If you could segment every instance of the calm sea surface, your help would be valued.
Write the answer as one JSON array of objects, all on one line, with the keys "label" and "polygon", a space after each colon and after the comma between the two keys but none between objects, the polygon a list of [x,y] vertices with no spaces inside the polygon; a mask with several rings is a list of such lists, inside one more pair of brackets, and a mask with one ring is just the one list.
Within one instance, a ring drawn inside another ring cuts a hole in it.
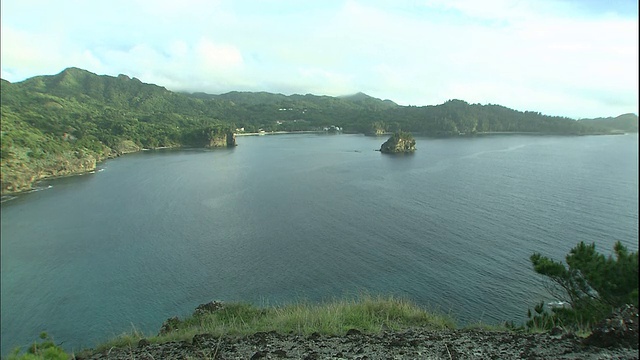
[{"label": "calm sea surface", "polygon": [[41,184],[42,189],[1,204],[1,326],[2,354],[35,340],[40,331],[47,331],[68,350],[91,346],[133,328],[153,335],[167,317],[189,315],[197,305],[212,300],[252,302],[258,305],[282,304],[302,299],[318,301],[364,292],[404,296],[426,307],[453,313],[461,324],[472,322],[524,321],[528,307],[550,300],[527,258],[536,251],[561,260],[578,241],[593,242],[608,255],[617,239],[634,251],[638,249],[638,135],[573,137],[499,136],[457,139],[417,138],[417,153],[409,156],[390,156],[375,151],[386,138],[345,135],[305,135],[239,137],[237,148],[226,150],[165,150],[136,153],[102,163],[95,174],[55,180]]}]

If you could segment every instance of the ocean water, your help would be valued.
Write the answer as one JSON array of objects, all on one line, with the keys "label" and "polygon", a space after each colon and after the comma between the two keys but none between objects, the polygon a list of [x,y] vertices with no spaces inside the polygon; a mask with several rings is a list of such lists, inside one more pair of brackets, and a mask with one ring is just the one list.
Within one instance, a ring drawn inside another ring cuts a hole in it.
[{"label": "ocean water", "polygon": [[26,346],[45,330],[68,350],[89,347],[131,329],[156,334],[165,318],[189,315],[198,304],[214,300],[251,302],[258,305],[276,305],[304,299],[317,302],[364,292],[404,296],[425,307],[453,314],[461,325],[473,322],[524,321],[527,309],[540,301],[554,301],[544,290],[543,279],[532,271],[528,256],[537,251],[560,260],[580,241],[595,242],[600,251],[611,254],[613,243],[619,240],[635,252],[638,248],[638,135],[567,137],[514,135],[447,139],[417,138],[417,151],[414,155],[392,156],[375,151],[386,138],[345,135],[296,134],[238,138],[237,148],[217,150],[163,150],[142,152],[103,162],[96,173],[40,183],[40,190],[1,203],[1,336],[3,356],[16,346]]}]

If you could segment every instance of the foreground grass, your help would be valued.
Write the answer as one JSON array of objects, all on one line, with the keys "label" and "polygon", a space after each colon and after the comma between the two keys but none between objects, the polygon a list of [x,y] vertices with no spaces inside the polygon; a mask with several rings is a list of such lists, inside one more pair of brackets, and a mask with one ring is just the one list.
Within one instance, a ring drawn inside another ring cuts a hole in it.
[{"label": "foreground grass", "polygon": [[398,330],[414,327],[424,327],[436,330],[455,328],[455,321],[448,315],[427,311],[407,300],[388,296],[384,297],[363,296],[355,299],[339,299],[320,304],[314,304],[304,301],[288,305],[263,308],[244,303],[226,303],[222,309],[199,316],[191,316],[174,324],[172,331],[163,335],[147,336],[135,330],[121,335],[96,347],[95,351],[103,351],[112,348],[135,346],[143,338],[152,343],[160,343],[174,341],[190,341],[195,335],[205,333],[217,336],[244,336],[259,332],[276,331],[283,334],[290,333],[304,335],[315,333],[327,335],[343,335],[351,328],[367,333],[378,333],[385,329]]},{"label": "foreground grass", "polygon": [[[162,343],[176,341],[191,341],[196,334],[211,334],[215,336],[244,336],[262,332],[274,331],[283,334],[309,335],[315,333],[326,335],[345,335],[348,330],[356,329],[364,333],[379,333],[385,330],[401,330],[419,327],[435,330],[455,329],[456,325],[453,317],[442,312],[427,310],[406,299],[389,296],[377,296],[363,295],[355,298],[337,299],[320,304],[301,301],[290,305],[259,307],[245,303],[224,303],[222,308],[212,312],[173,320],[171,330],[161,335],[145,334],[134,329],[99,345],[94,349],[87,349],[77,354],[85,356],[94,352],[108,351],[114,348],[123,348],[136,347],[139,341],[144,339],[150,343]],[[54,346],[51,340],[28,350],[26,354],[20,354],[17,348],[7,359],[73,359],[74,355],[65,354],[60,348]],[[471,329],[502,331],[511,331],[507,327],[500,325],[491,325],[477,323],[467,326]],[[52,352],[56,350],[55,356],[46,355],[44,350]]]}]

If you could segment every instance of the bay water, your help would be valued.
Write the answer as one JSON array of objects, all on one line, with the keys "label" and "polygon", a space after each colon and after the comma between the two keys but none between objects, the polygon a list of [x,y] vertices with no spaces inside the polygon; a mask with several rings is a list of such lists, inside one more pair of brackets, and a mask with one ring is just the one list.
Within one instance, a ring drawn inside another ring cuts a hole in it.
[{"label": "bay water", "polygon": [[167,317],[189,315],[197,305],[214,300],[249,302],[260,306],[279,305],[302,300],[320,302],[361,293],[398,295],[432,310],[450,313],[462,325],[481,321],[492,325],[504,321],[524,322],[527,310],[539,302],[555,300],[544,291],[544,279],[533,272],[528,258],[534,251],[560,260],[580,241],[596,244],[598,250],[609,255],[616,240],[636,252],[638,248],[638,135],[571,137],[509,135],[443,139],[417,138],[417,151],[414,155],[394,156],[375,151],[387,139],[357,135],[291,134],[237,138],[237,148],[216,150],[192,149],[145,151],[102,162],[96,173],[42,182],[38,190],[1,203],[1,326],[2,356],[17,346],[27,347],[44,330],[67,350],[89,347],[132,329],[154,335]]}]

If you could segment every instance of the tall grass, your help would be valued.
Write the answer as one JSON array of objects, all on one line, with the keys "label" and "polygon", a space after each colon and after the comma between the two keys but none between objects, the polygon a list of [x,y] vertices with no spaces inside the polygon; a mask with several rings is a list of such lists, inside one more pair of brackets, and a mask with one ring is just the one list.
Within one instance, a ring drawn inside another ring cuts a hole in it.
[{"label": "tall grass", "polygon": [[455,328],[455,323],[451,316],[434,311],[428,311],[405,299],[389,296],[378,296],[363,295],[350,299],[335,299],[324,303],[316,304],[304,301],[282,306],[258,307],[245,303],[225,303],[223,308],[214,312],[199,316],[191,316],[178,322],[173,330],[163,335],[145,337],[142,333],[134,331],[124,334],[98,346],[95,350],[104,351],[114,347],[124,347],[133,346],[143,338],[152,343],[159,343],[171,341],[189,341],[197,334],[207,333],[216,336],[230,335],[235,336],[243,336],[261,332],[275,331],[284,334],[309,335],[313,333],[328,335],[343,335],[352,328],[367,333],[376,333],[386,330],[400,330],[415,327],[429,328],[434,330]]}]

